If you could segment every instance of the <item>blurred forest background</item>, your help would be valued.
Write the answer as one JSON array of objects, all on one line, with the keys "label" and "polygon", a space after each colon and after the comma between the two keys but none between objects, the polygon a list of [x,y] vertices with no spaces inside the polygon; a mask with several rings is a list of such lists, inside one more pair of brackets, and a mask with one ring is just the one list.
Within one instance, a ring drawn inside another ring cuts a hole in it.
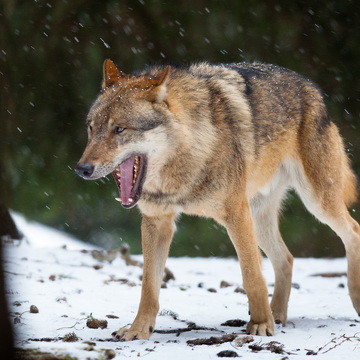
[{"label": "blurred forest background", "polygon": [[[220,62],[263,61],[290,68],[314,80],[324,91],[333,120],[339,126],[357,175],[360,170],[360,2],[356,0],[320,0],[316,1],[282,0],[187,0],[177,1],[155,0],[27,0],[0,0],[0,198],[9,208],[35,220],[68,232],[85,241],[96,243],[108,248],[119,246],[122,241],[129,243],[133,253],[141,252],[140,229],[140,216],[138,210],[124,210],[114,199],[118,190],[111,177],[91,182],[80,179],[73,170],[86,144],[85,118],[90,105],[99,92],[104,58],[111,58],[123,72],[129,73],[150,63],[171,61],[188,63],[201,60]],[[331,230],[320,224],[307,213],[295,194],[291,192],[281,224],[282,235],[295,256],[342,256],[344,252],[341,242]],[[236,256],[224,229],[210,220],[183,216],[178,223],[178,229],[171,250],[171,256]],[[353,216],[359,221],[360,206],[350,209]]]}]

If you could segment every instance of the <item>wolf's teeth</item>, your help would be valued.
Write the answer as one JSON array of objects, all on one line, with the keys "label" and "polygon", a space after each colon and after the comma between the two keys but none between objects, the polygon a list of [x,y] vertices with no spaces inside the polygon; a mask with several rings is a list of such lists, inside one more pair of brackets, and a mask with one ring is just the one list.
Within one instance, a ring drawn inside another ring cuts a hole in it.
[{"label": "wolf's teeth", "polygon": [[137,179],[140,166],[139,162],[140,160],[138,156],[136,156],[135,159],[134,168],[133,166],[134,175],[133,182],[133,186],[135,185],[136,179]]},{"label": "wolf's teeth", "polygon": [[[128,200],[128,204],[130,204],[134,202],[134,199],[133,198],[129,198]],[[116,201],[122,202],[121,199],[122,198],[115,198]]]},{"label": "wolf's teeth", "polygon": [[138,170],[139,168],[139,162],[140,160],[138,156],[135,157],[134,169]]}]

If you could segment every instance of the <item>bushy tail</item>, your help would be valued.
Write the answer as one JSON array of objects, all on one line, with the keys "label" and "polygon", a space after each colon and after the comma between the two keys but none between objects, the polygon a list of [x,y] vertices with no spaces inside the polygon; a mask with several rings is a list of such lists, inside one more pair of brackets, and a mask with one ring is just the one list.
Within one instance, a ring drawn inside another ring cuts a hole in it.
[{"label": "bushy tail", "polygon": [[349,207],[352,205],[357,202],[358,194],[358,182],[357,178],[355,174],[352,170],[348,158],[346,158],[345,173],[344,175],[345,177],[343,192],[343,195],[344,201],[347,207]]}]

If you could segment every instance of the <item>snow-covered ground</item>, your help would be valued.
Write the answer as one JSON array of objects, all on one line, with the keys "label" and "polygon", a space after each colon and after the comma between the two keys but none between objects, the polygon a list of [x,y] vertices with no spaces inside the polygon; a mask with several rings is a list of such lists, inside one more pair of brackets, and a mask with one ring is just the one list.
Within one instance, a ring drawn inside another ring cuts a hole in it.
[{"label": "snow-covered ground", "polygon": [[[247,296],[234,290],[242,285],[239,263],[234,259],[202,258],[168,258],[167,266],[175,276],[160,293],[160,314],[157,319],[155,332],[149,341],[117,342],[112,339],[111,333],[121,327],[131,323],[136,314],[141,288],[141,267],[129,266],[119,257],[111,262],[96,260],[91,254],[92,247],[68,236],[38,224],[28,223],[20,216],[15,214],[15,221],[27,238],[21,242],[5,244],[6,291],[18,348],[33,348],[57,354],[68,354],[79,359],[107,359],[116,354],[116,358],[134,358],[146,356],[146,359],[215,359],[219,353],[229,350],[246,359],[309,359],[310,354],[316,354],[319,359],[360,359],[360,323],[349,298],[346,277],[313,277],[318,273],[346,273],[346,259],[296,259],[294,265],[294,286],[290,299],[287,327],[275,326],[276,337],[253,337],[253,341],[242,345],[236,340],[216,345],[189,345],[187,341],[201,338],[222,337],[226,334],[236,333],[238,337],[245,337],[245,326],[233,327],[222,325],[225,321],[237,319],[248,320]],[[262,264],[270,295],[273,290],[274,276],[270,263],[266,258]],[[86,324],[90,317],[101,320],[107,320],[107,328],[91,329]],[[79,339],[74,342],[65,342],[63,337],[74,332]],[[196,324],[196,329],[189,331],[176,330],[188,328],[191,321]],[[40,312],[33,313],[29,311],[31,305],[35,305]],[[222,280],[231,283],[229,287],[219,287]],[[141,256],[134,256],[136,260],[141,261]]]}]

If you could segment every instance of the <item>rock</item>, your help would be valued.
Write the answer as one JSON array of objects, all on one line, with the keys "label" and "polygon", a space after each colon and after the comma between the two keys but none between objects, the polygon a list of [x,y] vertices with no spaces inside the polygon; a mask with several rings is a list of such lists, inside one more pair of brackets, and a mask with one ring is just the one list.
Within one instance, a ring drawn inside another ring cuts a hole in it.
[{"label": "rock", "polygon": [[39,309],[36,307],[38,306],[32,305],[30,307],[30,313],[39,313]]},{"label": "rock", "polygon": [[221,288],[226,288],[234,285],[228,282],[223,280],[222,282],[221,280],[220,287]]},{"label": "rock", "polygon": [[216,355],[219,357],[230,357],[234,358],[235,357],[239,357],[239,356],[235,351],[229,350],[225,350],[220,352]]},{"label": "rock", "polygon": [[89,318],[86,323],[87,327],[94,329],[100,328],[102,329],[107,328],[108,323],[107,320],[100,320],[93,318]]}]

